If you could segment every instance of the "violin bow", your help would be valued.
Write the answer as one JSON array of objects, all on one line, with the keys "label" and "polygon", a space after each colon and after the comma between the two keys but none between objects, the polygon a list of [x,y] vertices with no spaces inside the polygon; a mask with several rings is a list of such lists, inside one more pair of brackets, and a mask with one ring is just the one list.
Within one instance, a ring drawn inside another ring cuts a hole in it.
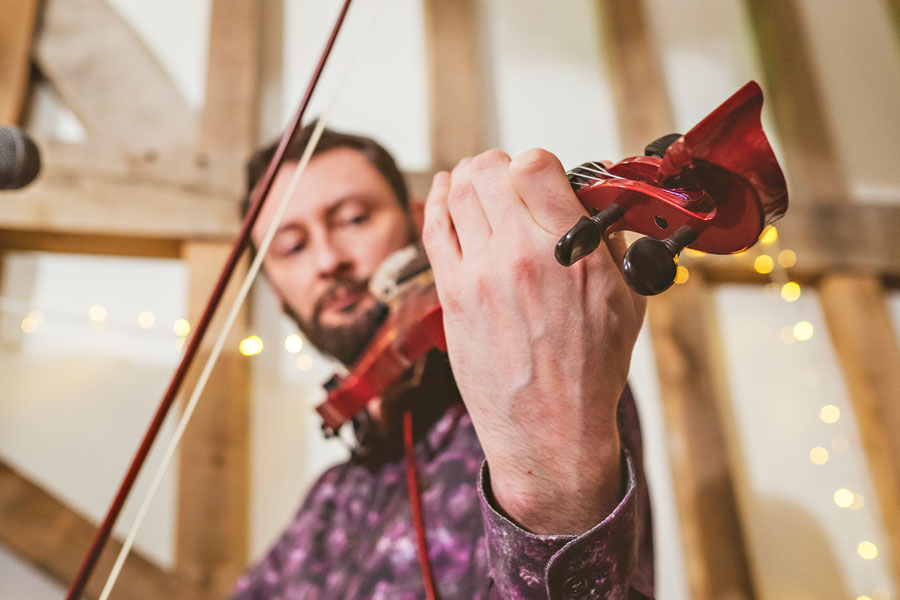
[{"label": "violin bow", "polygon": [[[250,206],[241,226],[239,233],[181,360],[120,486],[67,592],[66,600],[79,600],[151,448],[181,388],[240,258],[249,245],[250,235],[272,186],[275,176],[283,162],[288,145],[300,129],[305,112],[347,14],[351,0],[344,0],[343,4],[302,99],[281,139],[262,179],[252,192]],[[303,168],[311,155],[324,127],[325,118],[320,118],[318,126],[304,151],[303,159],[281,202],[285,208]],[[107,598],[132,542],[126,541],[101,596]],[[178,428],[183,431],[192,412],[190,403]],[[265,248],[261,247],[257,257],[260,264],[272,236],[267,234]],[[207,364],[209,371],[218,353],[213,351]],[[248,288],[254,274],[252,270],[244,284]],[[152,485],[147,499],[151,498],[156,486]],[[283,210],[281,210],[273,225],[280,221]],[[243,301],[244,294],[237,299],[237,307]],[[199,397],[200,393],[195,390],[194,396]],[[197,390],[203,388],[198,381]],[[135,527],[129,537],[136,534]],[[136,521],[139,526],[140,515]],[[269,233],[274,233],[274,226]]]}]

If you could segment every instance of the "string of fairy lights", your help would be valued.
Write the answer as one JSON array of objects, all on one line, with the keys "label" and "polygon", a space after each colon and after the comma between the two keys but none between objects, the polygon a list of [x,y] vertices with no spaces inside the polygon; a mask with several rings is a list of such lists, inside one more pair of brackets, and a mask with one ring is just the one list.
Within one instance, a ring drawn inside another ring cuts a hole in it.
[{"label": "string of fairy lights", "polygon": [[[796,265],[798,258],[794,250],[781,248],[778,230],[773,226],[768,226],[760,233],[758,251],[752,262],[754,272],[770,277],[764,289],[771,293],[778,293],[783,301],[796,305],[803,292],[801,285],[791,278],[790,269]],[[778,336],[781,343],[787,345],[811,340],[815,332],[813,323],[799,315],[794,321],[780,329]],[[865,506],[865,500],[862,494],[846,487],[839,487],[834,490],[832,499],[837,508],[861,511]],[[829,403],[819,407],[818,418],[825,425],[837,425],[841,418],[841,410],[837,405]],[[809,449],[808,458],[814,469],[826,465],[831,458],[831,452],[824,446],[820,445]],[[856,545],[856,554],[865,561],[875,560],[879,555],[878,546],[870,540],[860,539]],[[836,453],[845,453],[851,448],[848,436],[839,433],[831,438],[830,448]],[[889,592],[883,588],[874,588],[870,594],[857,595],[856,600],[887,600]],[[675,283],[682,284],[688,281],[690,273],[687,267],[678,265]],[[753,254],[745,250],[733,255],[739,259],[744,260]],[[686,252],[689,256],[701,257],[705,254],[688,248]]]},{"label": "string of fairy lights", "polygon": [[[790,271],[797,263],[798,257],[793,250],[780,248],[778,229],[768,225],[761,234],[758,254],[753,257],[752,268],[756,273],[768,276],[769,280],[764,289],[772,293],[778,293],[784,302],[795,304],[803,292],[801,285],[792,279]],[[23,333],[29,336],[40,331],[50,319],[39,309],[27,309],[23,302],[0,298],[0,311],[24,314],[20,324]],[[831,451],[822,444],[809,449],[808,459],[815,469],[828,464],[832,453],[844,453],[850,449],[850,441],[846,435],[838,434],[831,438]],[[778,335],[780,342],[786,345],[809,341],[815,333],[813,324],[802,316],[781,328]],[[296,357],[294,363],[299,371],[310,371],[315,360],[310,354],[303,352],[305,345],[303,336],[293,333],[284,337],[282,346],[285,352]],[[833,491],[833,502],[838,508],[859,511],[865,508],[865,500],[861,493],[841,486]],[[108,311],[104,306],[96,304],[89,307],[86,315],[90,328],[97,331],[106,329],[110,323]],[[236,350],[245,357],[259,356],[266,346],[262,338],[254,334],[241,339]],[[150,310],[143,310],[133,317],[132,326],[136,325],[141,330],[165,331],[165,327]],[[185,318],[178,318],[170,324],[177,351],[181,352],[191,331],[191,323]],[[819,406],[818,417],[825,425],[835,425],[841,420],[841,408],[831,403]],[[865,561],[875,560],[879,555],[878,547],[871,540],[858,540],[856,554]],[[675,283],[684,284],[690,279],[690,271],[686,266],[678,264]],[[872,591],[871,595],[859,595],[855,600],[879,600],[887,597],[887,591],[879,588]],[[733,255],[744,261],[752,254],[746,250]],[[687,249],[684,254],[695,257],[704,256],[703,252]],[[115,324],[121,327],[126,321],[119,320]]]}]

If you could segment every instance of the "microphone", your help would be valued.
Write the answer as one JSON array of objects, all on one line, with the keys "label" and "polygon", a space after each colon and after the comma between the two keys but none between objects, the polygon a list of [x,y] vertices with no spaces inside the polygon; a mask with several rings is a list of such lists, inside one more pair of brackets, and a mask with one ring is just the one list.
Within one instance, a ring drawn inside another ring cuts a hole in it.
[{"label": "microphone", "polygon": [[0,126],[0,190],[12,190],[24,187],[33,181],[37,176],[41,166],[40,155],[37,147],[32,139],[20,128],[13,126]]}]

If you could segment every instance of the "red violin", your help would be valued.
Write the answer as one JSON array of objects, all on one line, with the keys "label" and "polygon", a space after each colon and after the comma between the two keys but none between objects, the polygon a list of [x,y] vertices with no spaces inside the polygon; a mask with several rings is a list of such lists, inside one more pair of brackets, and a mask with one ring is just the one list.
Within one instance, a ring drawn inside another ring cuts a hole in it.
[{"label": "red violin", "polygon": [[[575,194],[592,216],[584,216],[556,243],[555,256],[560,265],[569,266],[595,250],[608,233],[625,229],[646,235],[627,248],[622,267],[624,278],[635,291],[645,295],[659,294],[674,282],[677,254],[686,247],[714,254],[734,253],[754,244],[765,226],[778,220],[788,208],[786,181],[761,126],[762,93],[756,82],[749,82],[684,135],[670,134],[646,147],[644,156],[628,158],[612,165],[596,162],[585,163],[567,173]],[[412,251],[412,260],[373,277],[373,290],[388,306],[389,314],[367,350],[345,379],[336,376],[326,384],[328,398],[316,408],[322,417],[326,434],[334,433],[376,397],[384,395],[409,372],[414,365],[432,349],[446,351],[441,309],[424,254]]]}]

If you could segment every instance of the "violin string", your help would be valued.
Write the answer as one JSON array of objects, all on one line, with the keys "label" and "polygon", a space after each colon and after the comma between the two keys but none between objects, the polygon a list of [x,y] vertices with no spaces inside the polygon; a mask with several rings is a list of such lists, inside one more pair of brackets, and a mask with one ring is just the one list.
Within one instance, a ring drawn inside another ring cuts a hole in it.
[{"label": "violin string", "polygon": [[260,269],[264,258],[277,230],[301,176],[308,163],[325,127],[327,121],[348,78],[353,66],[357,63],[362,50],[373,29],[384,1],[377,1],[367,28],[360,37],[356,47],[342,74],[340,79],[316,125],[286,190],[280,200],[276,214],[261,243],[229,312],[224,325],[206,362],[193,392],[177,424],[170,442],[120,551],[98,600],[107,600],[135,541],[138,532],[179,445],[184,432],[194,412],[228,336],[238,316],[239,312]]}]

